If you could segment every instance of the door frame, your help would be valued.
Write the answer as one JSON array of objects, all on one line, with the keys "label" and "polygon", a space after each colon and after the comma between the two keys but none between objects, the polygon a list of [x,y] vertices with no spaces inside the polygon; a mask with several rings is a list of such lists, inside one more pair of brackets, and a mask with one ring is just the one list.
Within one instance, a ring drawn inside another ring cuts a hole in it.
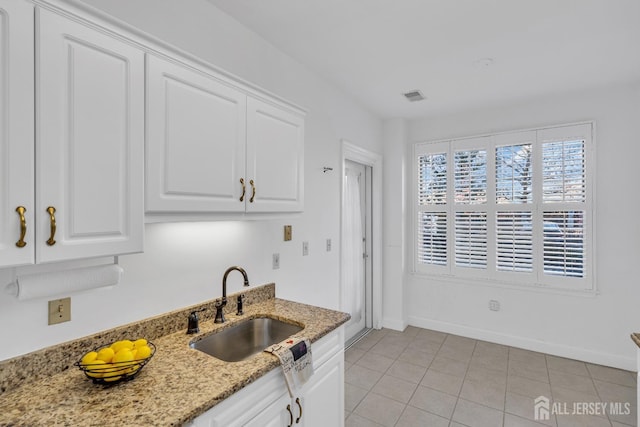
[{"label": "door frame", "polygon": [[[372,222],[371,226],[372,232],[371,240],[372,254],[372,327],[379,330],[382,326],[382,205],[382,156],[376,153],[358,146],[342,138],[342,154],[340,188],[341,199],[340,208],[341,212],[340,219],[340,232],[342,242],[342,223],[344,188],[345,160],[350,160],[371,167],[372,183],[371,189],[372,199]],[[340,307],[344,310],[344,302],[342,296],[344,283],[340,282]],[[340,269],[342,272],[342,256],[340,256]]]}]

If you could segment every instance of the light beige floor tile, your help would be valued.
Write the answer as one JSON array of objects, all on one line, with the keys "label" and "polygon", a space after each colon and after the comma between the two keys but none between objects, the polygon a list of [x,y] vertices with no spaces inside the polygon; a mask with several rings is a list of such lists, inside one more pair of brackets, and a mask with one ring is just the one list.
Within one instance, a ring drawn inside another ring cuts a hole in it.
[{"label": "light beige floor tile", "polygon": [[351,347],[351,348],[345,351],[345,362],[354,363],[367,353],[363,350],[355,347]]},{"label": "light beige floor tile", "polygon": [[378,343],[381,338],[379,337],[372,336],[371,333],[369,334],[363,338],[357,341],[351,348],[355,348],[360,349],[365,351],[369,351],[372,347]]},{"label": "light beige floor tile", "polygon": [[571,374],[585,376],[589,376],[589,373],[584,362],[573,360],[555,356],[548,355],[546,356],[547,362],[547,366],[550,371],[558,371]]},{"label": "light beige floor tile", "polygon": [[503,411],[504,407],[506,390],[506,385],[499,385],[483,382],[478,382],[465,379],[459,397],[477,403]]},{"label": "light beige floor tile", "polygon": [[576,416],[558,415],[557,417],[558,427],[610,427],[611,423],[605,418],[600,417],[596,416],[588,416],[586,415]]},{"label": "light beige floor tile", "polygon": [[411,349],[420,351],[432,354],[436,354],[439,350],[441,346],[440,342],[433,341],[425,337],[417,336],[408,344],[407,349]]},{"label": "light beige floor tile", "polygon": [[547,368],[544,362],[541,363],[537,362],[531,363],[525,361],[509,359],[508,374],[518,376],[524,377],[538,381],[549,383],[550,382]]},{"label": "light beige floor tile", "polygon": [[430,369],[428,369],[421,382],[420,385],[438,390],[454,396],[458,395],[462,386],[463,381],[463,377],[451,375]]},{"label": "light beige floor tile", "polygon": [[405,404],[409,401],[418,385],[418,384],[409,382],[389,375],[385,375],[378,381],[371,391],[373,392]]},{"label": "light beige floor tile", "polygon": [[496,409],[487,407],[473,402],[462,399],[459,399],[456,405],[452,420],[463,424],[470,427],[502,427],[504,414],[503,412]]},{"label": "light beige floor tile", "polygon": [[549,376],[552,389],[559,387],[574,390],[583,393],[592,394],[596,394],[596,392],[593,381],[590,377],[549,370]]},{"label": "light beige floor tile", "polygon": [[[512,414],[522,418],[534,421],[535,398],[512,393],[508,391],[506,392],[505,411],[508,414]],[[536,420],[535,422],[545,425],[555,427],[556,425],[555,415],[551,414],[550,413],[549,420]]]},{"label": "light beige floor tile", "polygon": [[368,390],[345,382],[345,410],[351,412],[353,411],[366,395],[370,391]]},{"label": "light beige floor tile", "polygon": [[514,415],[506,413],[504,420],[504,427],[541,427],[545,425],[534,421],[518,417]]},{"label": "light beige floor tile", "polygon": [[390,337],[384,337],[376,344],[370,349],[371,353],[379,354],[389,358],[395,359],[403,353],[405,349],[409,344],[410,340],[405,341],[403,340],[395,340],[387,339]]},{"label": "light beige floor tile", "polygon": [[345,382],[365,389],[370,390],[381,377],[382,377],[383,373],[376,371],[358,365],[354,365],[345,372]]},{"label": "light beige floor tile", "polygon": [[345,427],[380,427],[381,425],[370,420],[366,418],[360,416],[354,413],[353,413],[345,420]]},{"label": "light beige floor tile", "polygon": [[470,380],[478,382],[483,382],[489,384],[504,386],[507,384],[507,376],[506,372],[503,372],[487,369],[481,366],[470,364],[468,369],[466,373],[465,380]]},{"label": "light beige floor tile", "polygon": [[631,387],[636,387],[636,373],[618,369],[599,365],[587,364],[587,368],[590,373],[592,378],[599,380],[621,385]]},{"label": "light beige floor tile", "polygon": [[478,367],[484,369],[501,372],[506,375],[508,368],[508,356],[502,356],[477,355],[475,351],[469,363],[469,367]]},{"label": "light beige floor tile", "polygon": [[456,397],[430,388],[419,386],[415,391],[409,403],[409,405],[449,419],[452,415],[456,404],[457,399]]},{"label": "light beige floor tile", "polygon": [[384,356],[376,353],[368,352],[359,359],[359,360],[354,364],[383,373],[387,371],[394,361],[394,359],[389,357]]},{"label": "light beige floor tile", "polygon": [[436,342],[441,344],[444,342],[448,335],[447,333],[432,330],[424,329],[423,329],[418,333],[417,338],[425,338],[431,341]]},{"label": "light beige floor tile", "polygon": [[599,396],[603,399],[607,401],[630,402],[636,402],[636,387],[629,387],[598,380],[594,380],[594,383]]},{"label": "light beige floor tile", "polygon": [[392,399],[370,392],[356,408],[353,413],[389,427],[394,426],[397,421],[404,410],[405,405]]},{"label": "light beige floor tile", "polygon": [[448,346],[445,342],[440,348],[438,352],[436,357],[443,357],[454,360],[463,362],[468,364],[470,362],[473,352],[473,348],[463,350],[454,346]]},{"label": "light beige floor tile", "polygon": [[387,375],[391,375],[398,378],[417,384],[421,381],[428,368],[403,361],[398,358],[391,366],[387,371]]},{"label": "light beige floor tile", "polygon": [[551,398],[551,387],[549,383],[534,380],[527,378],[514,375],[509,375],[507,378],[507,391],[532,398],[536,398],[542,395]]},{"label": "light beige floor tile", "polygon": [[411,406],[407,406],[395,427],[449,427],[449,419],[441,417],[436,415]]},{"label": "light beige floor tile", "polygon": [[439,353],[434,359],[429,367],[429,369],[435,370],[440,372],[458,376],[463,377],[466,372],[468,364],[462,361],[452,359],[444,357],[443,358]]},{"label": "light beige floor tile", "polygon": [[509,356],[510,360],[517,360],[535,364],[542,364],[546,367],[546,357],[544,353],[541,353],[523,349],[513,347],[509,347]]},{"label": "light beige floor tile", "polygon": [[431,353],[427,351],[418,350],[417,348],[411,348],[409,345],[397,359],[398,360],[410,363],[421,366],[426,368],[430,366],[431,363],[435,356],[435,353]]}]

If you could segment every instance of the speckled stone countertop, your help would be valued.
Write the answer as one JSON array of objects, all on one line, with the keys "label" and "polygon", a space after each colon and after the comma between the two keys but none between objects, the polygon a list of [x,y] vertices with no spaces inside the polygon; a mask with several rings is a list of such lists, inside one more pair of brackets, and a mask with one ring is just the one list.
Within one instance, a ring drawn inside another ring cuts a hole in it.
[{"label": "speckled stone countertop", "polygon": [[[180,310],[46,349],[0,363],[0,426],[96,426],[101,425],[174,426],[186,423],[280,365],[277,358],[269,353],[260,353],[244,361],[231,363],[225,362],[190,348],[189,342],[199,337],[254,317],[267,316],[305,326],[299,334],[314,342],[349,320],[349,314],[276,298],[274,283],[246,291],[244,315],[235,316],[235,295],[229,295],[229,303],[225,310],[227,322],[221,325],[213,323],[211,310],[201,314],[200,334],[186,335],[187,314],[194,309],[212,306],[213,301]],[[154,356],[135,379],[110,386],[93,384],[74,364],[84,352],[119,339],[144,337],[151,339],[157,348]],[[45,372],[55,366],[54,372]]]},{"label": "speckled stone countertop", "polygon": [[640,333],[632,333],[631,336],[631,338],[638,347],[640,347]]}]

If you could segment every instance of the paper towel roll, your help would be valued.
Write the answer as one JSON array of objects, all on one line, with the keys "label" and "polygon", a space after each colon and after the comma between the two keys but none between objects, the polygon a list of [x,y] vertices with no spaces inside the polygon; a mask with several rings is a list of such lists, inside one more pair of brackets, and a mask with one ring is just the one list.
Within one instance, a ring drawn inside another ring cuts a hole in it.
[{"label": "paper towel roll", "polygon": [[48,297],[54,295],[64,294],[113,285],[117,284],[120,280],[123,270],[119,265],[110,265],[82,268],[57,272],[26,275],[18,276],[15,282],[7,286],[7,292],[12,294],[20,300]]}]

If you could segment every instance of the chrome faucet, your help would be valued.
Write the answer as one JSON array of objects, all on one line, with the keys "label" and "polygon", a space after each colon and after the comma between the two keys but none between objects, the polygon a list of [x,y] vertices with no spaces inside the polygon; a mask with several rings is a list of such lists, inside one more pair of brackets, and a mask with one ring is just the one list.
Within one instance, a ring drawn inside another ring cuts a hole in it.
[{"label": "chrome faucet", "polygon": [[246,272],[243,268],[236,266],[232,266],[226,270],[223,277],[222,288],[223,295],[221,301],[215,303],[216,313],[214,323],[224,323],[225,321],[223,309],[226,305],[227,301],[226,290],[226,284],[227,278],[230,272],[236,270],[240,272],[243,276],[244,280],[244,287],[249,286],[249,280]]}]

